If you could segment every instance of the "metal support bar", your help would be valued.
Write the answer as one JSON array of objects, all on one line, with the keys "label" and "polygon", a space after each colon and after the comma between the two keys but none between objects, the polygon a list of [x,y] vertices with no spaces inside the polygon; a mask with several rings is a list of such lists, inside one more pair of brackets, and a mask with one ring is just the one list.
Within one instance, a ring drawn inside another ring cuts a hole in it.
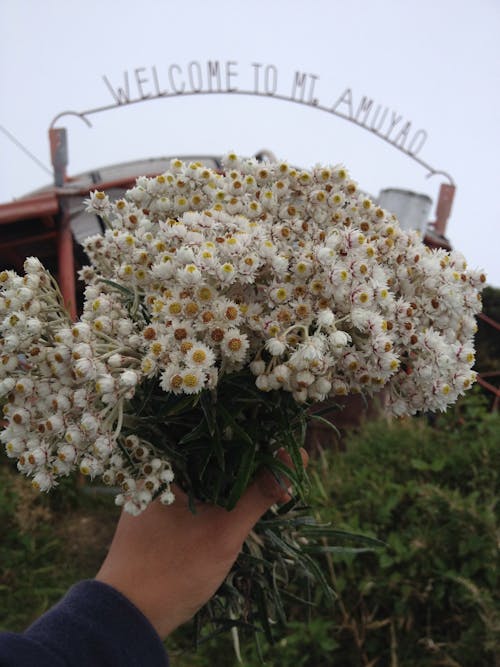
[{"label": "metal support bar", "polygon": [[77,319],[76,300],[76,287],[74,258],[73,237],[70,222],[70,214],[67,202],[62,201],[60,213],[56,221],[57,225],[57,243],[58,265],[58,281],[65,304],[73,321]]},{"label": "metal support bar", "polygon": [[445,236],[447,224],[450,215],[456,189],[454,185],[443,183],[440,187],[439,196],[436,208],[436,219],[433,226],[436,233],[441,236]]},{"label": "metal support bar", "polygon": [[66,179],[66,169],[68,161],[67,132],[65,128],[51,128],[49,131],[49,138],[51,155],[51,159],[54,171],[54,182],[56,186],[61,187],[63,186]]}]

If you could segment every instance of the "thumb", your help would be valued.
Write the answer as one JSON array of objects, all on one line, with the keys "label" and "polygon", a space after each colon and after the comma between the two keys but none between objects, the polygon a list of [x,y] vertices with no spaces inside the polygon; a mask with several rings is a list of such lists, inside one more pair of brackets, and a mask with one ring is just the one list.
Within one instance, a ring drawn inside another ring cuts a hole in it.
[{"label": "thumb", "polygon": [[[288,490],[290,482],[284,475],[279,481],[269,469],[262,469],[242,496],[233,510],[226,513],[226,518],[239,532],[243,541],[261,516],[274,504],[287,502],[292,498]],[[292,460],[286,450],[280,449],[277,456],[288,468],[293,469]],[[301,448],[302,465],[307,466],[309,456],[305,450]]]}]

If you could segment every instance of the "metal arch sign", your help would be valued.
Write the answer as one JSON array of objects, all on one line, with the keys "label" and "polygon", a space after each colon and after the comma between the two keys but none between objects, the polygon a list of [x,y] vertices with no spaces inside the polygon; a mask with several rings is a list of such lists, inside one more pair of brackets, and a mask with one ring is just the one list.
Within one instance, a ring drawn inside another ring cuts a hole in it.
[{"label": "metal arch sign", "polygon": [[414,129],[414,124],[396,111],[365,95],[356,95],[351,88],[346,88],[326,103],[322,103],[319,97],[320,75],[296,69],[288,78],[283,76],[276,65],[253,62],[243,68],[236,60],[210,60],[202,62],[193,60],[185,64],[171,63],[160,68],[156,66],[142,67],[124,71],[122,81],[113,84],[108,76],[103,75],[102,80],[113,101],[107,105],[83,111],[64,111],[57,115],[51,123],[51,130],[60,118],[67,115],[79,116],[90,128],[91,123],[88,117],[97,113],[156,99],[206,95],[241,95],[270,98],[307,106],[344,119],[370,132],[391,145],[425,168],[430,176],[441,174],[453,185],[453,179],[447,172],[433,167],[419,156],[428,138],[427,132],[421,128]]}]

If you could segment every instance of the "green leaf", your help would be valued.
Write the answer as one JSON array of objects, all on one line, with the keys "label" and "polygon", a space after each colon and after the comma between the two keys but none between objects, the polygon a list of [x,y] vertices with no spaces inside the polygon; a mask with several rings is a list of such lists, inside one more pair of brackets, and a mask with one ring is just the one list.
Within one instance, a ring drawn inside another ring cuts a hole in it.
[{"label": "green leaf", "polygon": [[340,438],[341,436],[340,432],[336,426],[331,422],[328,420],[317,414],[312,414],[308,416],[310,420],[314,420],[324,424],[334,431],[336,435]]},{"label": "green leaf", "polygon": [[233,434],[238,435],[244,443],[246,443],[250,448],[255,449],[255,445],[253,440],[248,434],[236,421],[233,417],[228,410],[227,411],[221,403],[217,406],[219,412],[223,418],[226,426],[230,426],[233,431]]},{"label": "green leaf", "polygon": [[327,553],[350,554],[373,552],[374,548],[366,547],[352,547],[342,546],[314,545],[312,546],[303,546],[302,551],[306,553]]},{"label": "green leaf", "polygon": [[297,486],[296,492],[303,497],[304,494],[304,484],[307,479],[306,473],[300,450],[303,439],[299,443],[290,432],[287,442],[287,450],[290,454],[296,475],[295,475]]},{"label": "green leaf", "polygon": [[335,411],[340,411],[344,408],[336,403],[334,404],[330,404],[318,409],[314,405],[308,412],[308,418],[312,417],[313,415],[317,415],[321,416],[325,414],[328,414]]},{"label": "green leaf", "polygon": [[193,430],[189,432],[178,441],[178,445],[183,445],[193,441],[201,439],[203,435],[207,434],[207,426],[205,421],[201,421]]},{"label": "green leaf", "polygon": [[264,533],[266,537],[286,555],[290,557],[294,560],[296,560],[297,556],[301,551],[295,547],[287,542],[283,540],[271,530],[265,530]]},{"label": "green leaf", "polygon": [[277,482],[284,490],[288,490],[288,484],[285,484],[284,479],[285,477],[290,480],[291,484],[298,488],[301,483],[298,478],[296,470],[290,468],[279,459],[272,456],[263,456],[261,459],[262,464],[266,466],[275,478]]},{"label": "green leaf", "polygon": [[442,459],[437,459],[431,463],[430,468],[433,472],[439,472],[445,468],[446,462],[445,460],[441,458]]},{"label": "green leaf", "polygon": [[133,300],[135,297],[135,293],[128,288],[111,280],[103,278],[98,278],[99,282],[102,282],[121,292],[126,295],[129,299]]},{"label": "green leaf", "polygon": [[200,403],[208,428],[209,433],[213,438],[215,434],[217,426],[216,415],[216,404],[213,402],[211,393],[207,391],[203,391],[200,395]]},{"label": "green leaf", "polygon": [[423,471],[428,470],[430,466],[429,465],[426,461],[419,459],[415,459],[415,458],[411,460],[411,467],[416,470]]},{"label": "green leaf", "polygon": [[178,415],[178,414],[186,411],[195,407],[199,400],[200,394],[192,396],[187,396],[180,399],[169,409],[167,409],[165,414],[168,416]]},{"label": "green leaf", "polygon": [[215,430],[211,443],[213,445],[213,449],[217,462],[221,469],[221,471],[225,471],[225,455],[223,446],[220,437],[220,433],[217,424]]},{"label": "green leaf", "polygon": [[255,448],[252,443],[243,453],[238,471],[237,476],[228,499],[226,507],[229,510],[233,509],[248,485],[249,480],[253,472],[253,464],[255,457]]},{"label": "green leaf", "polygon": [[329,585],[318,563],[312,558],[305,553],[301,553],[301,561],[308,566],[309,571],[319,584],[328,601],[333,604],[337,596],[333,590]]},{"label": "green leaf", "polygon": [[269,620],[269,614],[266,601],[265,594],[261,586],[257,584],[255,587],[256,601],[259,613],[259,619],[261,623],[266,637],[268,641],[271,645],[274,644],[274,639],[271,628]]},{"label": "green leaf", "polygon": [[272,571],[272,575],[273,591],[274,592],[273,599],[278,617],[282,624],[285,625],[287,621],[287,619],[280,592],[278,585],[278,580],[276,572],[277,568],[277,563],[274,563]]},{"label": "green leaf", "polygon": [[319,525],[306,525],[301,529],[301,533],[308,537],[323,538],[330,538],[335,537],[357,542],[369,544],[378,547],[386,547],[388,544],[376,538],[347,531],[326,527],[328,526],[323,527]]}]

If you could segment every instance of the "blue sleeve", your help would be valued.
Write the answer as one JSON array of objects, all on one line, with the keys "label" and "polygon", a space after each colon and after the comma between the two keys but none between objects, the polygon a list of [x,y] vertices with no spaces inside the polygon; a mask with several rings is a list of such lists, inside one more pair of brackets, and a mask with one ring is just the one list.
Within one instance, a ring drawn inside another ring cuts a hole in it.
[{"label": "blue sleeve", "polygon": [[71,588],[60,602],[41,617],[22,634],[0,633],[0,667],[168,667],[168,658],[160,638],[151,624],[135,605],[115,589],[98,581],[90,580],[80,582]]}]

